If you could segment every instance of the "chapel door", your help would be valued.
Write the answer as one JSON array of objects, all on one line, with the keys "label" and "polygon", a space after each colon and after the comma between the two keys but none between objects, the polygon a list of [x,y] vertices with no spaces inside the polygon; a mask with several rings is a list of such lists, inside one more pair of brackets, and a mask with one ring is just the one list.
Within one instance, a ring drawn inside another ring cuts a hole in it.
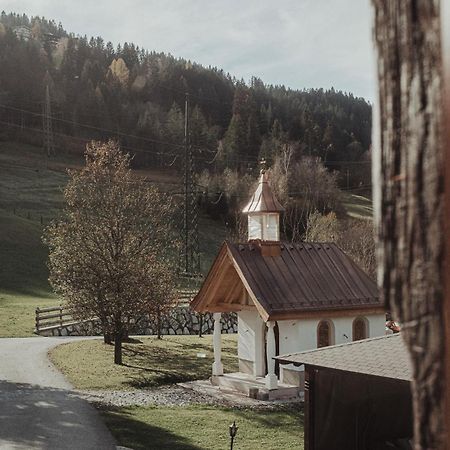
[{"label": "chapel door", "polygon": [[[266,376],[268,372],[267,357],[267,332],[268,328],[264,323],[264,354],[265,370],[265,374]],[[275,324],[274,328],[275,342],[275,354],[277,357],[280,353],[279,332],[279,330],[278,324],[276,321]],[[278,378],[280,373],[279,363],[277,359],[275,362],[275,374],[276,374]]]}]

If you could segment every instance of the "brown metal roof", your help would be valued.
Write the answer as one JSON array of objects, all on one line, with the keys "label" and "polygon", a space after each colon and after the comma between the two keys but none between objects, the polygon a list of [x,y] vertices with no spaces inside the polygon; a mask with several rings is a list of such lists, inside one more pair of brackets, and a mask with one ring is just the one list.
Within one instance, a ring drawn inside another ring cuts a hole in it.
[{"label": "brown metal roof", "polygon": [[283,206],[279,203],[274,194],[270,186],[268,179],[268,172],[262,171],[260,178],[259,183],[250,201],[243,210],[242,213],[271,212],[280,212],[284,211]]},{"label": "brown metal roof", "polygon": [[412,366],[407,348],[400,333],[358,341],[291,354],[276,357],[281,363],[299,365],[305,364],[313,366],[346,371],[356,373],[409,381],[412,381]]},{"label": "brown metal roof", "polygon": [[[315,311],[328,311],[372,309],[382,313],[383,307],[380,301],[377,285],[334,243],[310,243],[292,244],[284,242],[279,244],[281,249],[279,256],[263,256],[261,250],[264,242],[255,241],[243,244],[225,242],[204,283],[191,305],[197,311],[218,311],[216,302],[239,306],[239,300],[232,297],[232,293],[239,291],[237,284],[244,285],[251,299],[265,320],[287,319],[305,316]],[[220,275],[226,273],[226,277]]]}]

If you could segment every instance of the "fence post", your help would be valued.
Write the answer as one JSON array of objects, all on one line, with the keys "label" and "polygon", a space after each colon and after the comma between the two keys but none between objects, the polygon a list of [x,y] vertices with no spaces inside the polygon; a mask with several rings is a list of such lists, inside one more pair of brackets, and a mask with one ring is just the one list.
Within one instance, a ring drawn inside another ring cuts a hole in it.
[{"label": "fence post", "polygon": [[60,315],[59,319],[60,321],[60,325],[62,328],[63,324],[63,315],[62,317],[63,312],[63,308],[61,304],[60,305],[59,309]]},{"label": "fence post", "polygon": [[39,319],[40,309],[38,306],[35,311],[35,326],[37,334],[39,334]]}]

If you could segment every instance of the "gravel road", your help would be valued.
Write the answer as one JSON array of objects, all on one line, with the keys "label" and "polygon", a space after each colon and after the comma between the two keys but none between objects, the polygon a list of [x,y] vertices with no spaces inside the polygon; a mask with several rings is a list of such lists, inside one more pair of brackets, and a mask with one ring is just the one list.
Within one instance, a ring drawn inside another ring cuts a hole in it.
[{"label": "gravel road", "polygon": [[40,449],[97,450],[116,449],[116,443],[96,411],[88,402],[73,391],[72,387],[48,360],[47,353],[53,346],[81,338],[49,338],[36,337],[32,338],[0,338],[0,449]]}]

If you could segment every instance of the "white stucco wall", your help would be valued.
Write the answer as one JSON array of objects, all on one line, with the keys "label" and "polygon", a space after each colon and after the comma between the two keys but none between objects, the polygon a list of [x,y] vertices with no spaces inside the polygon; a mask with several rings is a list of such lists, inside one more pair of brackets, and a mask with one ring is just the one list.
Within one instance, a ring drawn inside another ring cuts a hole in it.
[{"label": "white stucco wall", "polygon": [[[278,321],[279,335],[280,355],[317,348],[317,328],[320,320],[330,320],[333,327],[333,344],[340,344],[352,341],[353,321],[358,316],[342,317],[324,316],[324,318]],[[238,315],[238,357],[240,361],[249,362],[247,367],[251,368],[254,376],[265,376],[264,322],[256,311],[240,311]],[[380,314],[363,316],[368,320],[368,338],[385,335],[385,314]],[[281,366],[280,378],[283,382],[283,370],[303,371],[303,367],[296,367],[292,365]]]},{"label": "white stucco wall", "polygon": [[263,376],[265,371],[264,350],[264,329],[265,325],[256,309],[255,311],[242,311],[238,313],[238,358],[241,360],[253,363],[253,376]]},{"label": "white stucco wall", "polygon": [[[342,344],[352,341],[353,322],[356,317],[365,317],[368,322],[368,337],[373,337],[385,335],[385,324],[386,322],[384,313],[375,315],[340,317],[325,316],[319,319],[305,319],[293,321],[279,321],[278,324],[280,332],[280,355],[294,353],[317,348],[317,329],[318,325],[321,320],[327,320],[331,321],[333,327],[332,338],[332,344]],[[282,365],[280,374],[283,381],[283,370],[290,370],[303,371],[303,366],[297,367],[290,365]]]}]

